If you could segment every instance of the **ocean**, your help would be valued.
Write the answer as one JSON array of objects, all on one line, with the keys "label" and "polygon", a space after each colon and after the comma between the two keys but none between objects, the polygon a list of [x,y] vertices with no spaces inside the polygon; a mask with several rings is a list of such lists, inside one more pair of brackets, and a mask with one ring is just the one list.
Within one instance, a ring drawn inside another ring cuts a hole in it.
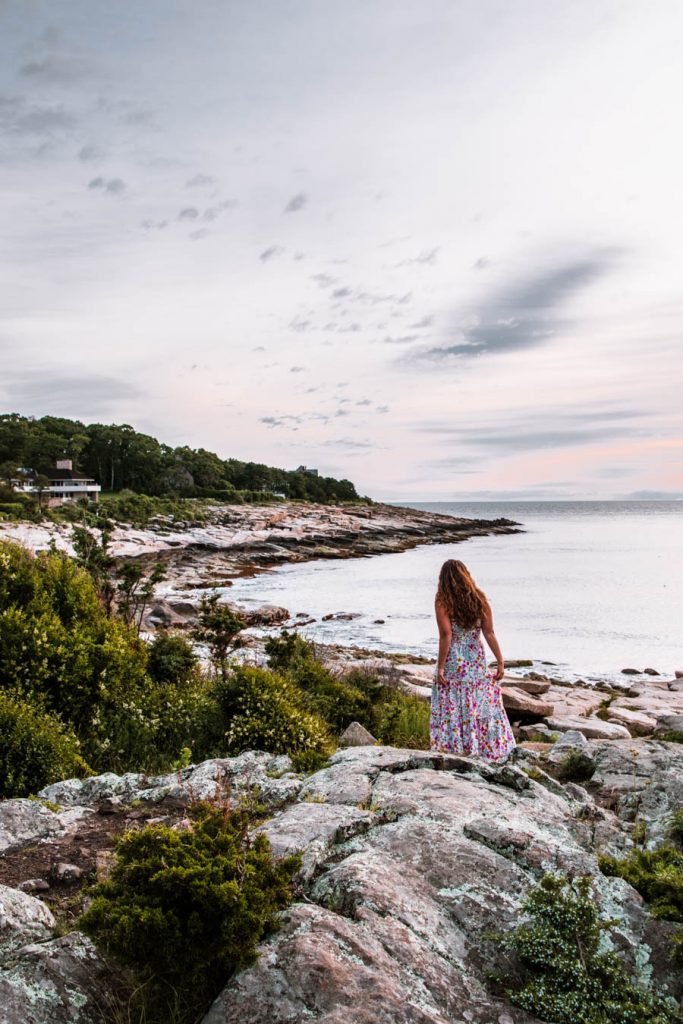
[{"label": "ocean", "polygon": [[[238,602],[279,604],[317,619],[300,631],[313,640],[435,657],[438,645],[432,603],[441,562],[453,556],[465,562],[492,603],[496,632],[506,659],[531,658],[538,664],[545,663],[550,674],[574,679],[605,680],[619,677],[624,667],[653,668],[671,678],[675,669],[683,669],[683,501],[541,501],[537,502],[441,502],[405,503],[413,507],[472,519],[506,517],[520,523],[524,533],[475,538],[456,544],[425,545],[405,552],[358,559],[286,565],[255,577],[235,581],[227,596]],[[341,612],[358,614],[348,621],[321,621],[323,615]]]}]

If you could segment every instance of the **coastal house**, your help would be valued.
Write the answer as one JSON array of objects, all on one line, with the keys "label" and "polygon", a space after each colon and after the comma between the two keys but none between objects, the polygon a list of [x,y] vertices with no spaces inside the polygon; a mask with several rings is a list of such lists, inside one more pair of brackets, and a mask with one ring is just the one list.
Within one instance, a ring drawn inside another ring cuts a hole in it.
[{"label": "coastal house", "polygon": [[294,472],[300,472],[312,476],[318,476],[319,474],[318,470],[314,468],[310,468],[300,464]]},{"label": "coastal house", "polygon": [[31,494],[38,494],[48,507],[52,507],[74,502],[80,499],[97,502],[102,487],[92,478],[81,474],[74,470],[72,460],[68,459],[57,460],[55,467],[40,475],[47,479],[47,483],[43,486],[38,483],[38,474],[33,473],[22,480],[15,488]]}]

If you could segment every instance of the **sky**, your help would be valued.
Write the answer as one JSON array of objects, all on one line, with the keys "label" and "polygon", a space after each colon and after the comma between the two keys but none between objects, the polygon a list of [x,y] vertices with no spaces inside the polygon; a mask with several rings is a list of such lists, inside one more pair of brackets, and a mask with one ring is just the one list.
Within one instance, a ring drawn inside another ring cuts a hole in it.
[{"label": "sky", "polygon": [[301,0],[0,0],[0,409],[35,416],[53,414],[94,422],[125,422],[172,445],[186,444],[290,469],[302,464],[354,481],[362,495],[397,500],[683,496],[683,137],[680,128],[683,87],[683,4],[676,0]]}]

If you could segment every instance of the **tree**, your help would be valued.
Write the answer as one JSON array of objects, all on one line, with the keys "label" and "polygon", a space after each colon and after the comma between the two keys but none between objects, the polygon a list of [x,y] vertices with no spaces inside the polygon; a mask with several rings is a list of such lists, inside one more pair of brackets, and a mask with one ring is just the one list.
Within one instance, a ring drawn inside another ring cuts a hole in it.
[{"label": "tree", "polygon": [[140,633],[145,610],[154,593],[155,586],[165,578],[165,569],[162,562],[157,561],[148,574],[139,562],[128,562],[121,565],[118,570],[117,602],[118,612],[127,624],[136,628]]},{"label": "tree", "polygon": [[116,560],[111,554],[109,548],[113,524],[110,520],[103,518],[98,521],[86,511],[83,518],[90,520],[91,525],[77,525],[73,527],[72,538],[76,563],[86,571],[94,582],[99,597],[108,615],[112,615],[116,588],[114,579]]},{"label": "tree", "polygon": [[33,479],[33,486],[38,495],[39,506],[42,510],[43,504],[43,496],[49,489],[51,485],[48,477],[39,473]]},{"label": "tree", "polygon": [[217,592],[203,596],[199,608],[199,622],[194,632],[195,638],[200,642],[206,644],[209,649],[214,667],[225,682],[227,678],[229,665],[229,655],[244,645],[243,641],[239,634],[245,627],[244,621],[237,616],[228,605],[219,603],[219,596]]}]

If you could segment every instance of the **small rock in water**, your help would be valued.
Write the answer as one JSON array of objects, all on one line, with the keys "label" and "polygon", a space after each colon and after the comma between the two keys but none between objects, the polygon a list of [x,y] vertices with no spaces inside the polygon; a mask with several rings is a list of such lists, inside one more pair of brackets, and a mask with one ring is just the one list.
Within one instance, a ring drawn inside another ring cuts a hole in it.
[{"label": "small rock in water", "polygon": [[643,671],[643,674],[646,674],[652,676],[658,676],[661,674],[655,669],[650,667],[646,667]]},{"label": "small rock in water", "polygon": [[376,740],[359,722],[352,722],[341,735],[339,739],[339,744],[341,747],[364,746],[376,744]]},{"label": "small rock in water", "polygon": [[378,619],[373,620],[373,624],[385,624],[385,620],[380,618]]},{"label": "small rock in water", "polygon": [[643,673],[641,671],[633,668],[625,668],[621,670],[622,674],[627,675],[639,675]]},{"label": "small rock in water", "polygon": [[674,677],[677,679],[683,679],[683,670],[675,670],[674,673]]}]

